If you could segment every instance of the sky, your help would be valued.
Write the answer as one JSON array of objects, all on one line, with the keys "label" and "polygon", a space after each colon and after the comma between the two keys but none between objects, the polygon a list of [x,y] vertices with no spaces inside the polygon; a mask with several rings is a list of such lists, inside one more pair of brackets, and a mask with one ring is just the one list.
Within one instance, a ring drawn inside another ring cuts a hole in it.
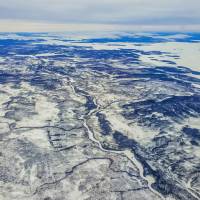
[{"label": "sky", "polygon": [[131,28],[138,29],[167,29],[171,30],[175,29],[199,29],[200,25],[200,0],[5,0],[0,0],[0,31],[15,30],[32,30],[48,30],[73,28],[78,29],[95,29],[97,30],[102,28],[107,29],[118,29],[122,28],[127,29]]}]

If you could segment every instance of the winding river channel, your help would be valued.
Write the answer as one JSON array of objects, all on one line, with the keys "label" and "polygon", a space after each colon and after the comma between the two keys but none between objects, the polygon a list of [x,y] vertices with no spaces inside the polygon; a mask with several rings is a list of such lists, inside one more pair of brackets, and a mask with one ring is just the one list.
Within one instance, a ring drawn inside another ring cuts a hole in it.
[{"label": "winding river channel", "polygon": [[[152,185],[155,181],[155,180],[152,176],[146,175],[148,176],[144,176],[144,170],[142,165],[136,158],[134,154],[131,150],[125,150],[121,151],[106,149],[102,146],[101,142],[96,139],[91,129],[89,128],[88,121],[92,115],[94,115],[98,112],[99,112],[100,107],[97,103],[96,99],[93,99],[93,103],[94,103],[96,108],[90,110],[86,115],[82,117],[83,123],[83,125],[86,129],[88,134],[88,138],[93,142],[97,144],[101,151],[117,154],[122,154],[126,156],[137,168],[139,170],[139,174],[141,178],[147,182],[148,187],[154,194],[158,196],[162,199],[165,199],[162,194],[161,194],[154,189],[153,190]],[[87,97],[84,93],[80,93],[82,92],[77,93],[72,83],[75,81],[69,77],[69,83],[74,95]]]}]

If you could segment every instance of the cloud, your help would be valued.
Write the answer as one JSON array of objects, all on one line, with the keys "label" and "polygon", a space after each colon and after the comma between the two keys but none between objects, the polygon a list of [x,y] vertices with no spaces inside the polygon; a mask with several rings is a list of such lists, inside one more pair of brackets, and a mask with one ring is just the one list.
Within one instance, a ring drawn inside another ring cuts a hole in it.
[{"label": "cloud", "polygon": [[175,0],[171,1],[167,0],[101,0],[97,1],[93,0],[7,0],[5,1],[0,1],[0,20],[25,20],[50,23],[60,23],[95,24],[99,24],[144,25],[180,25],[199,24],[200,20],[200,0]]}]

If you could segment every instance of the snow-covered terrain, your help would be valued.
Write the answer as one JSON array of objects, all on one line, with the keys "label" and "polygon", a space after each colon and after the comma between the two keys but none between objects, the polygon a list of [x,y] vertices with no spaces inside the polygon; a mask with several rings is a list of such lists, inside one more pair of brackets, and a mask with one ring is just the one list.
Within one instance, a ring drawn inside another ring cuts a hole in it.
[{"label": "snow-covered terrain", "polygon": [[170,200],[200,200],[200,34],[196,33],[101,33],[15,33],[0,33],[0,199],[5,200],[19,199],[24,200],[157,200],[163,199]]}]

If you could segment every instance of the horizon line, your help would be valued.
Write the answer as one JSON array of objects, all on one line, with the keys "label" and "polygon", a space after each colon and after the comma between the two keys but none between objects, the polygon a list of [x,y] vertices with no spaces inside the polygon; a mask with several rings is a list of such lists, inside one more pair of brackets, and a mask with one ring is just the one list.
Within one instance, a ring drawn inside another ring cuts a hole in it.
[{"label": "horizon line", "polygon": [[167,24],[168,25],[143,24],[139,25],[133,24],[128,25],[126,24],[101,24],[95,23],[97,24],[91,23],[56,23],[31,21],[11,20],[0,20],[0,32],[63,32],[84,31],[127,31],[142,32],[140,31],[149,32],[157,31],[164,32],[164,31],[171,32],[200,32],[200,24],[196,24],[174,25],[176,24],[171,25]]}]

